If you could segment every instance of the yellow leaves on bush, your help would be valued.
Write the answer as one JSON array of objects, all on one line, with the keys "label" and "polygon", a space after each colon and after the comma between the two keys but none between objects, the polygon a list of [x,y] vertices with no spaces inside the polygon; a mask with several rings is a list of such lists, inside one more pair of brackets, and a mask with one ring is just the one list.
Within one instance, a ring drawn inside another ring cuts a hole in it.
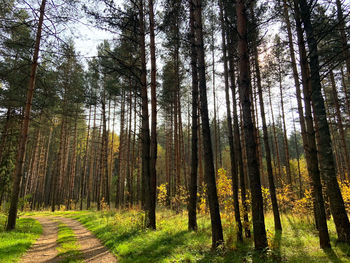
[{"label": "yellow leaves on bush", "polygon": [[304,193],[304,197],[298,200],[294,201],[292,210],[294,215],[295,214],[296,214],[304,216],[312,216],[313,210],[313,206],[311,190],[306,189]]},{"label": "yellow leaves on bush", "polygon": [[161,184],[161,185],[157,187],[158,193],[157,197],[158,203],[164,206],[166,206],[167,198],[167,183],[163,184]]},{"label": "yellow leaves on bush", "polygon": [[343,197],[344,203],[348,213],[350,212],[350,182],[347,180],[343,181],[339,181],[339,184],[341,192]]},{"label": "yellow leaves on bush", "polygon": [[199,204],[199,212],[202,214],[206,214],[208,210],[207,208],[206,199],[206,187],[205,185],[202,187],[203,191],[202,195],[199,196],[200,203]]},{"label": "yellow leaves on bush", "polygon": [[278,204],[280,211],[285,212],[289,210],[293,207],[293,203],[295,199],[294,194],[290,185],[283,185],[283,187],[277,189],[277,198]]},{"label": "yellow leaves on bush", "polygon": [[101,211],[109,211],[109,206],[105,199],[104,198],[103,196],[102,199],[100,201],[100,207]]},{"label": "yellow leaves on bush", "polygon": [[272,205],[271,200],[270,193],[269,189],[262,186],[261,188],[263,199],[264,211],[268,211],[272,209]]},{"label": "yellow leaves on bush", "polygon": [[115,213],[112,223],[112,225],[120,230],[126,231],[126,232],[131,229],[139,230],[144,228],[145,215],[143,211],[142,210],[134,209],[129,209],[127,213]]},{"label": "yellow leaves on bush", "polygon": [[233,199],[232,180],[228,178],[226,170],[222,168],[221,167],[218,171],[217,182],[217,188],[218,198],[221,209],[221,217],[226,220],[228,224],[232,225],[234,222],[234,212]]}]

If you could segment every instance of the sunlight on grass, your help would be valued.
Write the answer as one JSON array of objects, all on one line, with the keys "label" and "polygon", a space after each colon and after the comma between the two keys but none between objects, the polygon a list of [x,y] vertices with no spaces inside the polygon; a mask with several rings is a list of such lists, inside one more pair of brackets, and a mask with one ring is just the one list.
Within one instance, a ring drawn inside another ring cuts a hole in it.
[{"label": "sunlight on grass", "polygon": [[18,219],[16,225],[16,229],[10,232],[5,232],[4,229],[5,229],[6,217],[4,214],[0,214],[0,262],[15,262],[19,261],[20,257],[28,250],[35,241],[42,233],[42,228],[38,221],[28,218],[22,218]]},{"label": "sunlight on grass", "polygon": [[[269,249],[264,254],[254,251],[252,239],[245,239],[243,243],[237,243],[235,231],[229,223],[223,220],[225,240],[234,239],[225,248],[218,251],[211,251],[211,231],[209,215],[198,215],[198,232],[191,232],[187,231],[187,212],[177,213],[171,210],[159,209],[157,213],[157,231],[148,230],[143,228],[144,213],[138,210],[105,211],[101,212],[87,211],[55,212],[55,215],[72,217],[78,220],[96,235],[117,257],[120,263],[163,262],[251,262],[257,263],[268,262],[298,262],[303,263],[350,262],[350,247],[343,244],[336,244],[336,234],[334,225],[332,221],[328,222],[333,250],[324,251],[319,248],[318,237],[312,219],[308,218],[298,218],[291,215],[282,215],[283,233],[275,233],[272,215],[266,214],[266,226],[269,245]],[[49,211],[40,214],[53,215]]]},{"label": "sunlight on grass", "polygon": [[81,253],[79,249],[80,248],[77,242],[77,240],[72,229],[67,226],[67,225],[60,222],[58,226],[58,236],[57,240],[58,248],[57,246],[58,254],[61,258],[60,262],[69,262],[73,263],[82,262],[84,261],[81,259]]}]

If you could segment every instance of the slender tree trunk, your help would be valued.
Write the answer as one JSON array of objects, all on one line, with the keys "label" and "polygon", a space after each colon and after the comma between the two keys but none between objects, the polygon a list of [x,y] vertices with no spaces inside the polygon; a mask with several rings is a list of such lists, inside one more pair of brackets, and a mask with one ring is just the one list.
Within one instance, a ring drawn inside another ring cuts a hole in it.
[{"label": "slender tree trunk", "polygon": [[272,102],[271,89],[269,85],[268,89],[268,93],[270,109],[271,113],[272,123],[273,135],[275,150],[278,173],[278,176],[275,177],[281,182],[282,174],[280,159],[279,149],[279,145],[277,139],[276,125],[275,124],[273,108]]},{"label": "slender tree trunk", "polygon": [[239,82],[240,98],[243,110],[244,130],[247,156],[248,160],[248,172],[250,184],[252,203],[252,211],[255,248],[260,250],[267,247],[267,243],[263,209],[263,203],[260,180],[259,167],[258,159],[256,153],[256,142],[254,134],[254,126],[252,121],[252,117],[250,95],[249,96],[250,91],[249,62],[247,31],[247,21],[245,1],[241,0],[236,1],[237,26],[238,36],[239,36],[238,43],[239,67],[240,76],[239,77]]},{"label": "slender tree trunk", "polygon": [[202,3],[198,0],[191,0],[194,5],[195,34],[198,57],[198,65],[199,87],[201,110],[202,128],[205,165],[205,176],[207,187],[212,230],[212,247],[215,248],[223,244],[223,234],[218,201],[215,177],[215,173],[213,159],[213,154],[211,140],[209,120],[208,111],[206,79],[205,66],[205,59],[202,26]]},{"label": "slender tree trunk", "polygon": [[30,77],[26,98],[26,103],[24,111],[24,116],[22,121],[19,144],[16,159],[15,171],[13,181],[13,185],[12,189],[10,206],[6,230],[9,231],[14,229],[16,224],[18,199],[20,183],[23,173],[23,164],[27,141],[31,110],[32,102],[35,86],[36,75],[38,63],[39,52],[44,14],[45,10],[46,0],[42,0],[40,7],[40,12],[37,32],[36,37]]},{"label": "slender tree trunk", "polygon": [[[246,192],[246,177],[245,168],[243,160],[243,154],[241,141],[240,130],[238,119],[237,107],[236,90],[236,83],[234,63],[234,49],[233,32],[227,25],[227,33],[226,31],[228,42],[228,52],[229,72],[228,72],[230,79],[230,87],[232,95],[233,111],[233,121],[234,137],[234,141],[235,155],[239,172],[239,177],[241,193],[241,198],[243,210],[243,215],[245,235],[246,238],[250,238],[251,234],[250,231],[248,213],[248,208]],[[227,13],[225,7],[224,10],[225,22],[227,19]]]},{"label": "slender tree trunk", "polygon": [[95,139],[95,135],[96,131],[95,126],[96,128],[96,105],[94,105],[94,114],[93,127],[91,140],[90,153],[89,175],[88,179],[87,188],[87,209],[89,209],[91,205],[91,201],[93,200],[93,184],[94,164],[94,149],[96,144]]},{"label": "slender tree trunk", "polygon": [[5,145],[7,141],[8,133],[8,131],[10,127],[11,109],[11,107],[9,107],[6,114],[6,118],[2,133],[0,145],[0,167],[2,163],[3,154],[5,150]]},{"label": "slender tree trunk", "polygon": [[350,106],[349,93],[347,89],[347,85],[346,85],[344,72],[343,67],[341,67],[342,83],[342,87],[345,98],[345,103],[347,110],[348,115],[350,118]]},{"label": "slender tree trunk", "polygon": [[243,241],[242,234],[242,225],[240,217],[240,213],[238,193],[238,172],[236,159],[234,146],[233,135],[232,121],[231,112],[229,90],[229,80],[228,71],[227,54],[225,25],[224,21],[223,10],[223,4],[221,0],[219,2],[220,10],[220,14],[222,37],[222,46],[223,54],[224,70],[225,90],[225,94],[227,113],[228,136],[230,151],[230,160],[232,181],[233,199],[235,219],[237,227],[237,241]]},{"label": "slender tree trunk", "polygon": [[339,241],[345,242],[350,244],[350,223],[346,212],[344,203],[337,180],[332,149],[332,144],[325,109],[324,100],[321,91],[321,83],[319,71],[319,64],[317,44],[317,40],[315,39],[313,26],[310,18],[311,12],[306,0],[299,0],[300,6],[301,16],[306,34],[309,48],[311,79],[311,96],[314,112],[319,129],[320,139],[319,152],[320,160],[323,169],[325,181],[330,202],[330,206],[333,217],[335,223]]},{"label": "slender tree trunk", "polygon": [[109,187],[108,177],[109,179],[108,170],[108,134],[107,127],[106,106],[106,91],[104,87],[102,97],[103,95],[102,104],[101,102],[102,110],[102,134],[101,155],[101,159],[100,163],[101,167],[101,177],[102,197],[104,201],[109,207],[110,205],[109,192]]},{"label": "slender tree trunk", "polygon": [[122,178],[123,178],[124,156],[123,154],[125,146],[125,140],[124,136],[125,130],[124,132],[125,124],[125,90],[123,90],[122,93],[121,105],[120,124],[119,148],[119,152],[118,156],[119,160],[118,170],[116,184],[116,193],[115,208],[119,208],[121,204],[121,201],[123,201],[123,194],[124,196],[123,186],[124,184]]},{"label": "slender tree trunk", "polygon": [[[308,147],[304,116],[301,98],[301,94],[299,77],[295,55],[294,47],[293,42],[293,38],[289,16],[289,13],[287,4],[287,0],[283,0],[283,5],[284,17],[287,28],[288,37],[288,41],[290,53],[291,63],[293,74],[294,81],[296,90],[296,94],[298,106],[299,119],[300,123],[301,132],[303,143],[306,147]],[[299,186],[299,188],[300,198],[302,195],[302,190],[300,170],[300,166],[299,153],[297,153],[298,159]],[[307,154],[305,150],[305,158],[308,159],[309,157],[308,152]],[[296,142],[296,133],[295,135],[295,144]],[[293,123],[295,127],[295,123],[293,122]],[[298,152],[298,148],[295,149],[297,149]],[[296,146],[297,147],[297,143]]]},{"label": "slender tree trunk", "polygon": [[[279,80],[280,98],[281,106],[282,116],[284,144],[285,156],[286,162],[286,166],[287,184],[290,185],[293,189],[292,179],[291,175],[289,159],[290,159],[288,143],[287,131],[285,118],[284,103],[282,86],[282,82],[281,69],[280,69],[279,70]],[[280,65],[279,64],[279,69],[280,67]]]},{"label": "slender tree trunk", "polygon": [[156,230],[156,189],[157,185],[156,181],[157,177],[156,169],[157,153],[157,104],[156,85],[157,87],[156,78],[156,65],[155,42],[154,25],[154,21],[153,0],[149,0],[149,12],[150,34],[150,43],[151,65],[151,113],[152,119],[151,126],[150,151],[151,149],[150,158],[150,200],[148,226],[146,226]]},{"label": "slender tree trunk", "polygon": [[310,82],[308,66],[302,27],[301,26],[300,13],[298,5],[298,0],[294,0],[294,10],[298,41],[302,79],[305,110],[305,139],[303,136],[303,141],[309,176],[311,177],[312,183],[313,204],[316,226],[319,232],[320,247],[325,248],[330,247],[329,237],[326,219],[320,174],[318,163],[319,163],[316,146],[315,133],[312,116],[310,92]]},{"label": "slender tree trunk", "polygon": [[[350,54],[347,36],[346,35],[346,21],[343,14],[342,5],[340,0],[336,0],[337,11],[337,15],[338,23],[341,39],[342,48],[343,52],[343,56],[345,59],[347,71],[348,80],[350,83]],[[345,85],[344,88],[346,89]]]},{"label": "slender tree trunk", "polygon": [[[217,117],[216,96],[215,75],[215,52],[214,27],[214,11],[212,8],[211,13],[212,12],[210,20],[211,20],[211,26],[210,24],[211,30],[211,43],[212,63],[212,86],[213,98],[214,116],[213,120],[214,128],[214,146],[215,166],[215,172],[217,175],[218,167],[218,138]],[[212,5],[214,2],[213,0]]]},{"label": "slender tree trunk", "polygon": [[68,190],[69,188],[68,198],[68,202],[67,209],[70,210],[71,208],[71,202],[74,197],[74,183],[76,178],[76,174],[77,154],[77,133],[78,111],[78,104],[77,106],[75,119],[74,126],[74,134],[72,150],[73,151],[71,161],[70,178],[69,185]]},{"label": "slender tree trunk", "polygon": [[92,157],[92,156],[88,154],[89,148],[90,127],[91,115],[91,106],[90,104],[89,109],[88,128],[86,138],[86,143],[84,161],[84,167],[81,180],[80,189],[80,210],[83,210],[84,189],[84,182],[86,179],[88,163],[88,155],[91,159]]},{"label": "slender tree trunk", "polygon": [[191,53],[191,62],[192,84],[192,124],[191,131],[192,129],[191,148],[191,173],[189,189],[188,212],[188,226],[189,230],[197,231],[197,224],[197,184],[198,158],[198,83],[197,60],[197,55],[195,35],[194,14],[194,6],[193,1],[189,1],[190,17],[190,31]]},{"label": "slender tree trunk", "polygon": [[341,148],[343,148],[344,157],[347,169],[347,174],[348,178],[346,179],[350,180],[350,161],[345,134],[342,119],[339,102],[337,90],[334,77],[333,71],[331,69],[330,74],[330,75],[332,90],[333,100],[336,112],[338,128],[341,140]]},{"label": "slender tree trunk", "polygon": [[292,111],[293,126],[294,134],[294,143],[296,151],[297,163],[298,174],[299,192],[299,198],[301,199],[303,195],[302,182],[301,170],[300,163],[300,155],[298,143],[297,137],[297,133],[294,116],[293,109]]},{"label": "slender tree trunk", "polygon": [[139,4],[140,34],[141,62],[141,88],[142,110],[142,128],[141,132],[142,144],[142,175],[144,179],[144,183],[143,187],[145,192],[145,226],[155,229],[155,219],[152,205],[151,186],[150,149],[150,140],[148,106],[147,84],[146,73],[147,75],[146,65],[146,55],[145,44],[144,5],[143,0],[140,0]]},{"label": "slender tree trunk", "polygon": [[263,137],[266,157],[266,161],[267,171],[269,186],[271,201],[273,211],[275,227],[275,230],[282,231],[282,227],[280,217],[277,199],[276,194],[275,182],[274,181],[272,165],[270,147],[268,137],[268,133],[266,121],[264,104],[263,97],[259,62],[257,45],[255,40],[253,49],[254,55],[254,62],[256,73],[257,80],[258,96],[259,94],[260,112],[262,121],[263,133]]}]

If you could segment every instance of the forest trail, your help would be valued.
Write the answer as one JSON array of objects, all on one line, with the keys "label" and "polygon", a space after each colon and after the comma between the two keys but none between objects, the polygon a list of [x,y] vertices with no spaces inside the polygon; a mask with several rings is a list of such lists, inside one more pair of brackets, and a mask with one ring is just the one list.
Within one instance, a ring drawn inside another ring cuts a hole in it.
[{"label": "forest trail", "polygon": [[22,258],[19,263],[26,263],[37,262],[35,263],[44,262],[59,262],[57,256],[58,252],[56,248],[57,244],[56,242],[57,238],[58,228],[58,222],[46,217],[34,217],[34,219],[38,220],[42,226],[43,232],[41,236],[30,249]]},{"label": "forest trail", "polygon": [[61,222],[65,224],[72,229],[80,247],[81,257],[84,262],[94,262],[113,263],[117,261],[114,255],[108,251],[108,250],[93,234],[77,221],[71,218],[55,217],[49,216],[51,217],[35,217],[33,218],[39,221],[43,228],[43,234],[35,243],[31,249],[26,253],[20,261],[20,263],[54,263],[64,261],[64,259],[58,256],[57,243],[58,223]]}]

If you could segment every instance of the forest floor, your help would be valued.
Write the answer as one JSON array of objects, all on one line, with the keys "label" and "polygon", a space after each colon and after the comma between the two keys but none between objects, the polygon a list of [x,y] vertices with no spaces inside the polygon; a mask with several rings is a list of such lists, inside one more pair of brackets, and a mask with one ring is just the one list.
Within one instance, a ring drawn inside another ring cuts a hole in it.
[{"label": "forest floor", "polygon": [[[223,217],[223,224],[225,240],[225,247],[215,251],[211,251],[211,231],[209,215],[198,215],[198,232],[191,232],[187,231],[187,212],[176,213],[170,210],[161,209],[157,210],[157,231],[148,230],[143,228],[143,222],[144,216],[142,211],[136,210],[104,211],[100,212],[88,211],[55,212],[54,215],[59,217],[62,223],[72,227],[75,232],[72,218],[77,220],[94,234],[117,258],[119,262],[141,263],[148,262],[247,262],[257,263],[262,262],[313,262],[317,263],[328,262],[350,262],[350,246],[336,242],[336,234],[334,225],[332,221],[328,221],[332,249],[326,250],[319,249],[318,236],[310,217],[299,218],[286,213],[282,217],[283,233],[274,233],[273,218],[270,214],[266,214],[266,224],[269,248],[264,254],[254,251],[252,238],[245,239],[243,243],[236,242],[236,235],[232,222]],[[34,213],[26,213],[26,216],[52,216],[51,212],[36,212]],[[98,262],[108,262],[99,260]]]},{"label": "forest floor", "polygon": [[[269,248],[264,254],[254,251],[252,238],[245,239],[243,243],[236,242],[236,236],[234,228],[227,218],[223,218],[223,224],[225,240],[225,247],[215,251],[211,251],[211,231],[209,215],[198,215],[198,232],[191,232],[187,231],[187,212],[178,213],[161,208],[157,212],[157,231],[148,230],[143,228],[143,222],[144,216],[142,211],[136,210],[104,211],[100,212],[90,211],[29,212],[21,214],[18,223],[18,231],[27,224],[26,231],[31,230],[36,238],[40,233],[40,223],[43,228],[43,234],[20,262],[43,262],[39,259],[35,259],[35,254],[47,255],[45,262],[131,262],[135,263],[154,262],[250,262],[258,263],[263,262],[313,262],[317,263],[330,262],[350,262],[350,246],[336,242],[336,234],[333,222],[328,220],[332,249],[328,250],[319,249],[318,237],[311,219],[307,217],[299,218],[286,213],[282,217],[283,233],[275,233],[273,229],[273,216],[266,214],[266,224]],[[0,262],[18,262],[19,256],[12,260],[3,255],[7,249],[0,240]],[[19,255],[30,246],[30,241],[22,250]],[[27,257],[33,261],[25,261]],[[0,239],[3,234],[0,229]]]}]

